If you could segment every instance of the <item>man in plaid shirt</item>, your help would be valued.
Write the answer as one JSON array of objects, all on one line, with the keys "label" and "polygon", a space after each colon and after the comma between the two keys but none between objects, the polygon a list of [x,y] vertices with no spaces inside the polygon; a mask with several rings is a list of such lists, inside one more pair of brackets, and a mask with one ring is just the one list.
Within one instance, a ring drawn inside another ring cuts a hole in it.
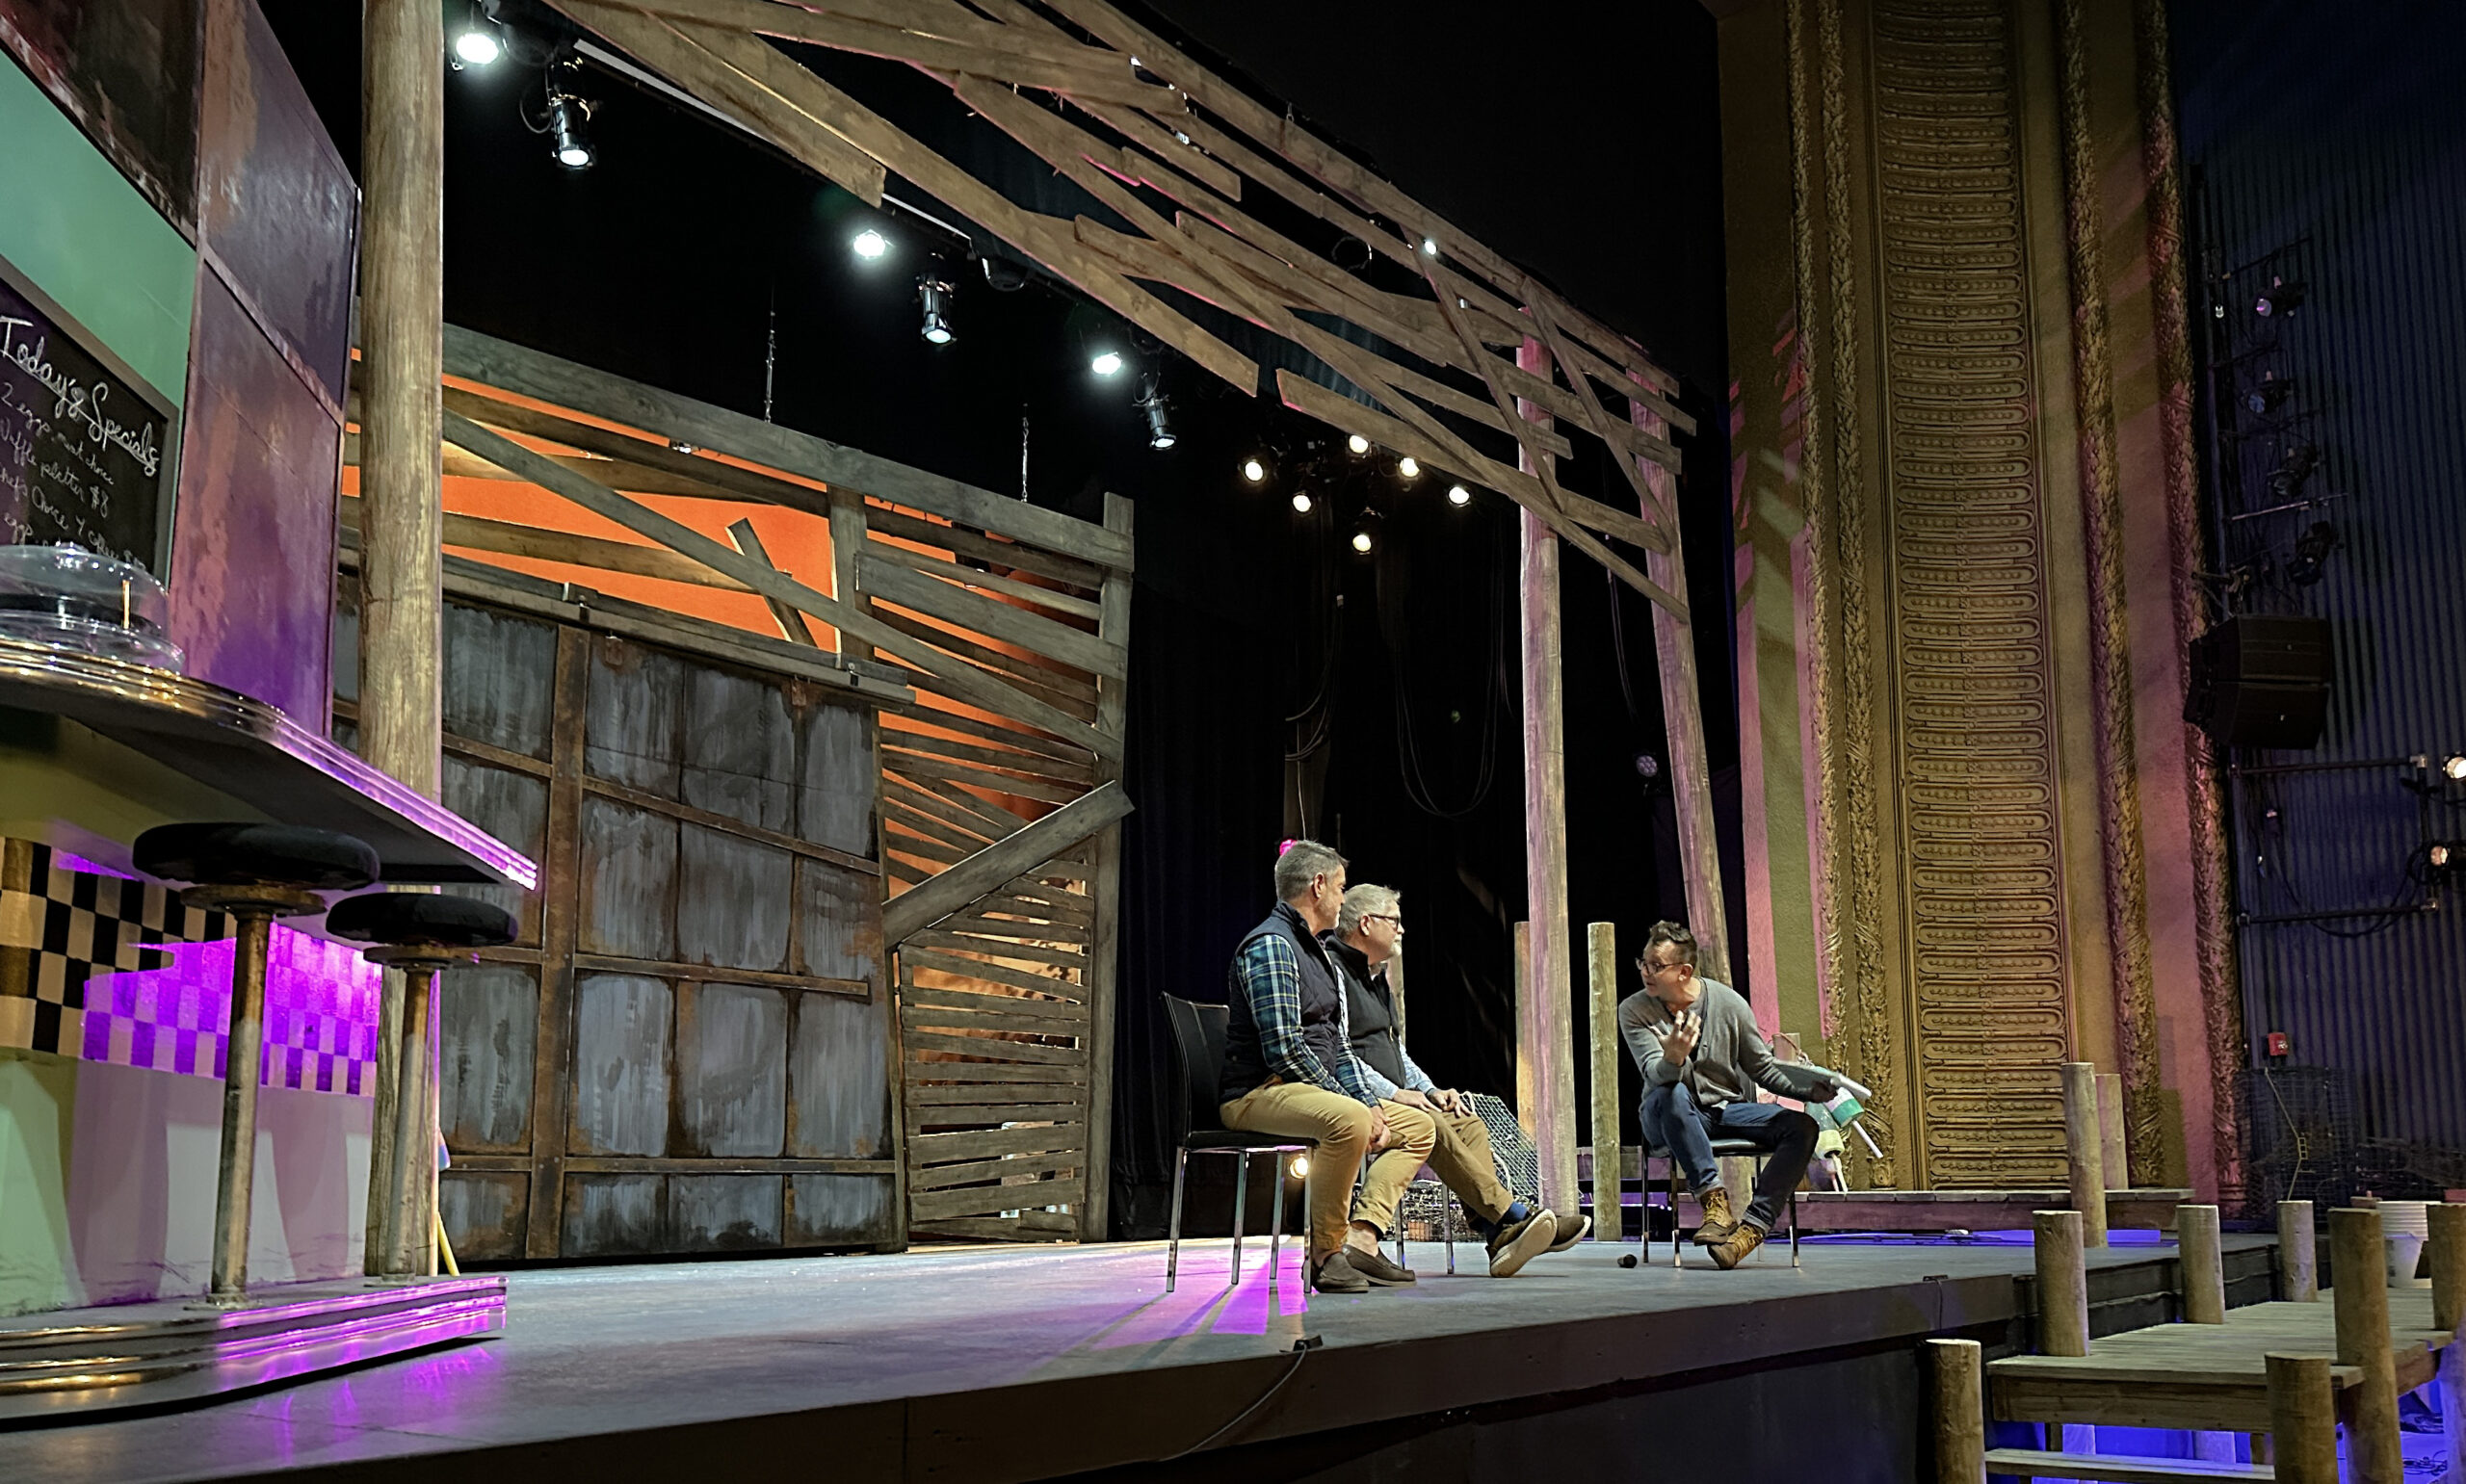
[{"label": "man in plaid shirt", "polygon": [[[1225,1128],[1315,1141],[1309,1195],[1308,1261],[1313,1286],[1323,1292],[1352,1292],[1415,1282],[1415,1274],[1378,1254],[1377,1243],[1393,1225],[1398,1200],[1433,1147],[1436,1128],[1428,1112],[1382,1099],[1367,1084],[1350,1049],[1343,982],[1319,937],[1334,927],[1346,890],[1346,861],[1316,841],[1296,841],[1283,851],[1273,872],[1279,905],[1237,949],[1229,975],[1227,1045],[1219,1100]],[[1374,1157],[1358,1201],[1351,1190],[1365,1157]]]}]

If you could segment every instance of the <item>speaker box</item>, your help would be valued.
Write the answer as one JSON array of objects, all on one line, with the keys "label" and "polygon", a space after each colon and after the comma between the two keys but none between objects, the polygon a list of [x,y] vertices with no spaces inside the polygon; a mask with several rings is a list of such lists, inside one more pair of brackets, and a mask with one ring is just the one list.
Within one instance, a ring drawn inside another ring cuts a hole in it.
[{"label": "speaker box", "polygon": [[2191,645],[2191,665],[2185,717],[2221,745],[2298,749],[2317,745],[2324,726],[2331,673],[2329,628],[2325,620],[2297,615],[2242,614],[2223,619]]}]

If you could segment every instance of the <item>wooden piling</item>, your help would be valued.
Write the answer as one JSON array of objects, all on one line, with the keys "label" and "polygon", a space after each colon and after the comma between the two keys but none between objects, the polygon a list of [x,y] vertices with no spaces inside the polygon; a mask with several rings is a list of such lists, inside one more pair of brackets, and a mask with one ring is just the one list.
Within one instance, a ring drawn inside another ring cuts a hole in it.
[{"label": "wooden piling", "polygon": [[2277,1202],[2278,1243],[2277,1262],[2280,1299],[2291,1302],[2313,1302],[2318,1300],[2318,1256],[2313,1203],[2306,1200]]},{"label": "wooden piling", "polygon": [[2427,1245],[2433,1293],[2433,1328],[2454,1332],[2466,1315],[2466,1205],[2442,1203],[2427,1207],[2428,1237]]},{"label": "wooden piling", "polygon": [[2089,1341],[2082,1212],[2070,1211],[2033,1212],[2038,1351],[2044,1355],[2077,1357],[2088,1355]]},{"label": "wooden piling", "polygon": [[1614,923],[1589,923],[1587,935],[1590,1002],[1588,1021],[1591,1084],[1589,1139],[1592,1152],[1593,1240],[1613,1241],[1623,1240],[1621,1114],[1619,1069],[1622,1050],[1617,1024],[1618,987],[1616,974]]},{"label": "wooden piling", "polygon": [[2266,1361],[2271,1427],[2270,1459],[2279,1484],[2339,1484],[2338,1425],[2329,1361],[2322,1357],[2269,1354]]},{"label": "wooden piling", "polygon": [[2095,1077],[2101,1150],[2101,1165],[2106,1188],[2112,1190],[2129,1188],[2128,1137],[2123,1085],[2121,1074],[2100,1073]]},{"label": "wooden piling", "polygon": [[2338,1365],[2358,1367],[2363,1375],[2348,1403],[2348,1435],[2355,1484],[2401,1484],[2403,1473],[2389,1315],[2386,1256],[2377,1210],[2344,1208],[2331,1211],[2332,1297]]},{"label": "wooden piling", "polygon": [[1979,1341],[1957,1339],[1931,1339],[1927,1345],[1931,1364],[1935,1484],[1984,1484],[1984,1427],[1982,1391],[1982,1349]]},{"label": "wooden piling", "polygon": [[2176,1228],[2184,1291],[2184,1318],[2189,1323],[2223,1325],[2226,1321],[2220,1245],[2219,1209],[2213,1205],[2186,1205],[2176,1208]]},{"label": "wooden piling", "polygon": [[2072,1209],[2082,1215],[2081,1242],[2085,1249],[2107,1246],[2106,1184],[2103,1169],[2103,1145],[2099,1123],[2095,1067],[2089,1062],[2066,1062],[2061,1067],[2068,1180]]}]

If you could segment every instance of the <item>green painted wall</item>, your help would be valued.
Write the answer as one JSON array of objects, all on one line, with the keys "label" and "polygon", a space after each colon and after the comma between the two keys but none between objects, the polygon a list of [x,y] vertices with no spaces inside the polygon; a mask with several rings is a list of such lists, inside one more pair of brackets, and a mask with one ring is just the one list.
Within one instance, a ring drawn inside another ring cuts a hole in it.
[{"label": "green painted wall", "polygon": [[0,52],[0,254],[175,406],[184,397],[198,253],[145,200],[11,58]]},{"label": "green painted wall", "polygon": [[74,1058],[0,1047],[0,1316],[72,1307],[85,1301],[68,1231],[66,1193],[77,1069]]}]

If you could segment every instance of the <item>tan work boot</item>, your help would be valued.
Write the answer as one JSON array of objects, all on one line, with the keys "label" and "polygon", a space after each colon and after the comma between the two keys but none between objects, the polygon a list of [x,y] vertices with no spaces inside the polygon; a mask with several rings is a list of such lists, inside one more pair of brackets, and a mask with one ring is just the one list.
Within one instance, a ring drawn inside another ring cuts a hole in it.
[{"label": "tan work boot", "polygon": [[1739,1229],[1740,1223],[1733,1210],[1729,1193],[1724,1186],[1716,1184],[1696,1196],[1703,1215],[1692,1240],[1699,1246],[1712,1247],[1727,1239]]},{"label": "tan work boot", "polygon": [[1710,1254],[1718,1268],[1725,1270],[1734,1268],[1764,1242],[1767,1233],[1753,1225],[1742,1224],[1727,1238],[1710,1249]]}]

